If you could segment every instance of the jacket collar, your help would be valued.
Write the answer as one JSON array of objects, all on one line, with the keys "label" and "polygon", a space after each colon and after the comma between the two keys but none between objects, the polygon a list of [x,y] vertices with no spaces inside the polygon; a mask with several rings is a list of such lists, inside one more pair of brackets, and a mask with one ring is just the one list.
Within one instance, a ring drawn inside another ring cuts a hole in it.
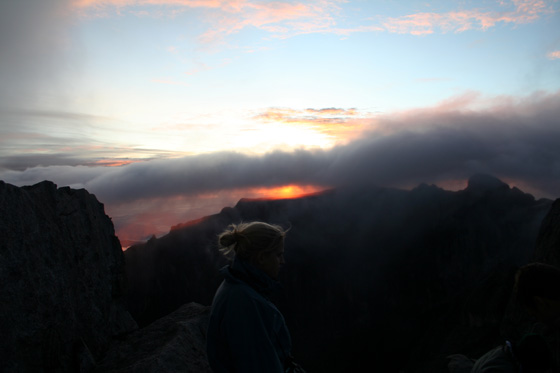
[{"label": "jacket collar", "polygon": [[235,257],[231,264],[221,269],[221,273],[225,276],[226,281],[232,283],[241,282],[245,283],[262,295],[267,298],[282,288],[279,282],[273,279],[265,273],[253,265],[247,260]]}]

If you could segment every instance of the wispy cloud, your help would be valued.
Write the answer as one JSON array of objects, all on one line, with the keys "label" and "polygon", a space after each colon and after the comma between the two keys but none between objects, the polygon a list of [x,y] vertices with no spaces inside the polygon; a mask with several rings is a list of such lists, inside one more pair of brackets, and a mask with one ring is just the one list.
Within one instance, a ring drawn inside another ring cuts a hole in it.
[{"label": "wispy cloud", "polygon": [[[171,152],[163,150],[149,149],[139,144],[114,141],[115,136],[130,137],[130,132],[120,126],[121,121],[115,118],[75,112],[39,110],[11,110],[0,110],[1,123],[0,128],[0,169],[17,170],[23,170],[39,166],[76,166],[81,165],[88,166],[113,165],[132,162],[138,160],[146,160],[155,157],[168,157]],[[105,135],[111,132],[111,138]],[[18,125],[9,125],[13,123]]]},{"label": "wispy cloud", "polygon": [[548,59],[554,60],[556,59],[560,59],[560,50],[556,50],[558,51],[552,51],[547,54]]},{"label": "wispy cloud", "polygon": [[535,21],[545,14],[554,12],[553,6],[543,0],[522,0],[502,1],[501,6],[505,9],[500,11],[490,11],[483,8],[467,9],[445,12],[423,12],[394,17],[387,17],[382,14],[371,14],[370,19],[376,20],[370,24],[342,24],[344,19],[343,8],[344,0],[277,1],[263,2],[247,0],[124,0],[75,0],[74,7],[86,14],[107,15],[111,11],[119,13],[125,9],[135,6],[143,6],[149,9],[133,10],[140,16],[151,14],[160,16],[164,11],[171,17],[191,8],[203,8],[211,11],[204,14],[210,28],[198,37],[203,44],[219,41],[228,36],[249,28],[258,29],[267,33],[274,38],[286,38],[308,33],[329,33],[347,36],[354,33],[373,32],[386,32],[403,34],[424,35],[436,33],[462,32],[470,30],[486,31],[500,23],[518,25]]},{"label": "wispy cloud", "polygon": [[160,16],[162,12],[161,7],[166,7],[165,11],[170,17],[189,9],[197,8],[214,10],[206,15],[210,26],[208,30],[199,37],[204,42],[210,42],[251,27],[263,30],[278,38],[287,37],[299,34],[326,31],[335,24],[334,17],[340,9],[339,4],[344,3],[344,0],[317,0],[292,2],[288,1],[275,1],[223,0],[76,0],[73,4],[74,8],[83,14],[87,14],[95,16],[106,16],[112,13],[120,13],[128,8],[142,6],[147,7],[147,9],[133,11],[139,16],[145,16],[149,14]]},{"label": "wispy cloud", "polygon": [[16,117],[21,116],[38,118],[45,119],[52,119],[65,121],[70,120],[85,121],[85,122],[93,120],[98,121],[104,121],[113,120],[114,118],[103,116],[95,115],[84,113],[80,113],[58,110],[42,110],[20,109],[5,109],[1,111],[1,115],[7,116],[11,116]]},{"label": "wispy cloud", "polygon": [[361,133],[370,128],[370,124],[371,113],[362,112],[355,108],[344,109],[342,108],[329,108],[315,109],[311,108],[300,110],[285,108],[270,108],[254,116],[254,119],[265,122],[278,123],[283,123],[295,126],[302,126],[328,136],[333,139],[336,143],[343,143],[359,137]]},{"label": "wispy cloud", "polygon": [[447,12],[445,13],[425,12],[412,14],[400,17],[388,18],[382,21],[383,26],[386,31],[393,33],[420,35],[431,34],[437,32],[445,33],[452,32],[456,33],[471,30],[479,30],[484,31],[501,23],[521,24],[533,22],[545,14],[553,12],[552,6],[541,0],[513,0],[509,5],[512,10],[499,12],[474,9]]},{"label": "wispy cloud", "polygon": [[267,121],[272,121],[290,123],[342,123],[347,122],[351,119],[359,117],[361,115],[356,108],[347,109],[337,108],[328,108],[316,109],[310,108],[302,110],[299,110],[287,108],[270,108],[256,115],[255,118]]},{"label": "wispy cloud", "polygon": [[338,0],[327,1],[322,0],[304,2],[242,2],[236,7],[228,8],[221,14],[215,16],[210,19],[212,27],[200,37],[203,42],[214,41],[247,28],[253,28],[262,30],[277,38],[287,38],[295,35],[322,32],[328,32],[336,24],[335,17],[340,10],[339,5],[342,1]]}]

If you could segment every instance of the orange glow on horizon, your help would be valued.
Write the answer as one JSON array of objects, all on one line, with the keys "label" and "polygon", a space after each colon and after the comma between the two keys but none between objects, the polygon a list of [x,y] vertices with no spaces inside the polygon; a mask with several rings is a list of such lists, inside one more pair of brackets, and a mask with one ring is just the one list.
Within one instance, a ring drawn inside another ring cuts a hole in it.
[{"label": "orange glow on horizon", "polygon": [[291,184],[282,186],[269,188],[260,188],[251,190],[252,194],[256,194],[256,198],[273,200],[282,199],[293,199],[300,198],[305,196],[319,193],[324,191],[327,188],[311,185],[301,185]]},{"label": "orange glow on horizon", "polygon": [[96,165],[108,167],[118,167],[130,164],[140,162],[136,160],[116,160],[106,159],[104,160],[100,160],[95,162]]},{"label": "orange glow on horizon", "polygon": [[206,220],[208,216],[218,213],[223,207],[234,206],[240,199],[253,200],[268,200],[295,199],[307,196],[320,194],[330,188],[322,186],[289,184],[280,186],[239,189],[219,192],[209,192],[191,196],[173,196],[157,198],[146,200],[141,203],[137,201],[129,204],[107,206],[107,213],[114,220],[116,234],[124,251],[131,245],[145,242],[153,235],[160,237],[174,230],[198,224]]}]

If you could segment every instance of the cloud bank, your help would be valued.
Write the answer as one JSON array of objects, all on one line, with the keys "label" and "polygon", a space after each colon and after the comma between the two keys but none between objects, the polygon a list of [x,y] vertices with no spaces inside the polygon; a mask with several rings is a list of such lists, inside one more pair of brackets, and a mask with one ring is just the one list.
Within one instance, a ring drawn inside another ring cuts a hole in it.
[{"label": "cloud bank", "polygon": [[337,187],[348,185],[406,186],[424,182],[433,183],[464,179],[478,172],[489,173],[527,188],[539,196],[560,197],[560,92],[552,94],[536,94],[519,100],[508,97],[496,98],[485,108],[473,109],[468,107],[476,100],[470,96],[448,101],[432,108],[412,110],[376,118],[371,130],[360,139],[328,150],[301,150],[290,152],[277,151],[261,155],[250,155],[233,152],[223,152],[191,156],[175,159],[163,159],[134,163],[118,167],[54,166],[29,168],[24,171],[7,170],[0,174],[5,181],[18,185],[29,184],[46,179],[52,180],[59,184],[86,188],[97,195],[101,201],[112,204],[146,199],[179,196],[193,196],[237,189],[297,184]]}]

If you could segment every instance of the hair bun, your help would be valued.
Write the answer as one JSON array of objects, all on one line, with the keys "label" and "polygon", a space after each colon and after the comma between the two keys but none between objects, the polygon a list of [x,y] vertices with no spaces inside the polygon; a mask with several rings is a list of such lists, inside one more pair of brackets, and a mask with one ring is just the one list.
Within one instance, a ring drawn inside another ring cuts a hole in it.
[{"label": "hair bun", "polygon": [[250,223],[231,224],[227,229],[218,236],[218,242],[221,247],[220,250],[225,255],[234,254],[240,258],[249,259],[261,252],[270,251],[282,244],[286,233],[280,226],[268,224],[269,223],[255,221]]},{"label": "hair bun", "polygon": [[220,245],[223,247],[228,247],[236,243],[237,243],[237,238],[238,238],[235,232],[227,232],[220,236],[219,241]]}]

